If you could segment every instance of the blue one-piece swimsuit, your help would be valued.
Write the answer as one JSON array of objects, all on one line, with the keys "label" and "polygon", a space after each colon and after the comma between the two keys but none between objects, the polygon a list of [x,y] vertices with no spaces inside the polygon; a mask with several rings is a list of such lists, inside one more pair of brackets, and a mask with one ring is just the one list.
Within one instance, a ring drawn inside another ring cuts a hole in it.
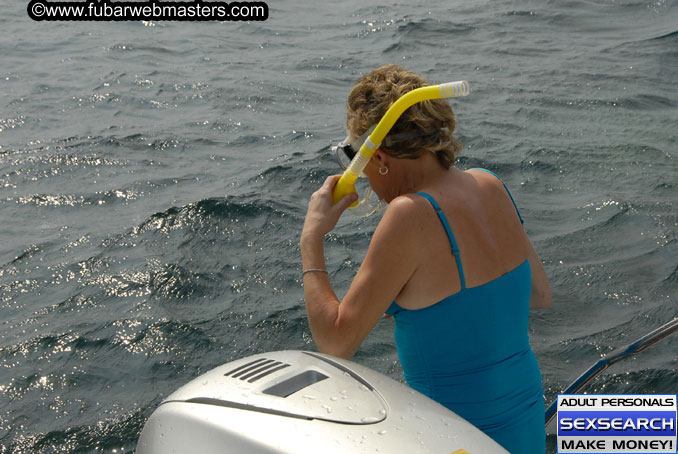
[{"label": "blue one-piece swimsuit", "polygon": [[450,409],[480,429],[513,454],[543,454],[545,450],[544,408],[541,375],[536,359],[530,347],[528,335],[528,320],[531,289],[531,269],[527,260],[512,270],[498,278],[477,287],[467,288],[457,245],[447,219],[433,198],[427,193],[418,193],[429,201],[437,213],[445,229],[458,267],[461,284],[460,291],[431,306],[416,310],[405,310],[394,302],[387,312],[395,318],[395,338],[399,357],[408,385]]}]

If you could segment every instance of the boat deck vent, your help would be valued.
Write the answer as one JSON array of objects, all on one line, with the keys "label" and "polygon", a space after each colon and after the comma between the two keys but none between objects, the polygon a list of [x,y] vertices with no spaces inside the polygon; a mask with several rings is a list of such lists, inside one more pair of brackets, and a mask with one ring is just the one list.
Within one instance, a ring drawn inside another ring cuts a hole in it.
[{"label": "boat deck vent", "polygon": [[265,358],[260,358],[240,366],[224,374],[224,376],[235,378],[252,383],[268,375],[290,366],[289,364]]}]

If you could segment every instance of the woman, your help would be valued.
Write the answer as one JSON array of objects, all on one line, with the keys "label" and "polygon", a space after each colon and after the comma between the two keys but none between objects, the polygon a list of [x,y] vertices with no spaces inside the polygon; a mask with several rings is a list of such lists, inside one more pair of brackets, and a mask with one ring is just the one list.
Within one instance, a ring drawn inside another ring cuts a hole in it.
[{"label": "woman", "polygon": [[[374,192],[389,204],[375,231],[366,256],[344,299],[340,302],[333,291],[325,267],[323,238],[336,224],[342,212],[358,198],[352,193],[333,206],[332,193],[339,176],[331,176],[311,197],[300,241],[304,274],[304,291],[312,335],[319,351],[349,359],[385,312],[395,315],[395,340],[407,384],[451,409],[489,435],[514,454],[544,453],[545,447],[543,396],[540,371],[529,344],[527,321],[530,308],[548,308],[551,302],[549,282],[540,260],[522,226],[522,220],[507,189],[496,175],[481,169],[462,171],[452,165],[461,147],[452,137],[456,121],[447,100],[434,100],[413,105],[399,119],[364,171]],[[420,76],[392,64],[375,70],[360,79],[350,93],[347,105],[347,123],[350,140],[360,137],[383,116],[390,105],[406,92],[429,84]]]}]

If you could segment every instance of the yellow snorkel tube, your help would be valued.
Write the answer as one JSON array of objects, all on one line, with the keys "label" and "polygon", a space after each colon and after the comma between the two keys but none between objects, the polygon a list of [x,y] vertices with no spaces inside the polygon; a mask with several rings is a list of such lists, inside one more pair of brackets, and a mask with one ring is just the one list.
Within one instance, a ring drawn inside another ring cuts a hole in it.
[{"label": "yellow snorkel tube", "polygon": [[[468,95],[470,91],[468,81],[459,81],[417,88],[407,93],[400,98],[391,106],[365,141],[337,183],[333,193],[334,204],[347,195],[356,192],[355,182],[366,166],[369,161],[397,120],[409,107],[421,101],[462,96]],[[356,207],[359,202],[357,201],[350,206]]]}]

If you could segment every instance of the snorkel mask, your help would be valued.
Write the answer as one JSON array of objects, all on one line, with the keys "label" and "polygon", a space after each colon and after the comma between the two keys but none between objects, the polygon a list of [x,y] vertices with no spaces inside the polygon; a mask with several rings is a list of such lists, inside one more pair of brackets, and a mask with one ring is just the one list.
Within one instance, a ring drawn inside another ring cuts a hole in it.
[{"label": "snorkel mask", "polygon": [[[427,100],[465,96],[469,94],[470,90],[467,80],[417,88],[407,93],[397,100],[387,111],[376,126],[372,127],[361,137],[350,143],[345,140],[335,147],[340,161],[343,154],[350,163],[337,183],[333,193],[334,204],[347,195],[356,192],[355,183],[358,177],[364,177],[364,169],[386,136],[402,113],[416,103]],[[363,217],[371,214],[386,206],[386,202],[378,198],[370,187],[364,191],[363,199],[352,204],[349,208],[352,214]]]},{"label": "snorkel mask", "polygon": [[[340,166],[345,170],[347,169],[370,134],[371,134],[377,125],[373,125],[362,136],[351,142],[348,137],[331,149],[335,152]],[[384,200],[380,199],[368,183],[363,192],[363,199],[349,207],[349,211],[354,215],[360,217],[366,217],[371,215],[384,208],[388,205]],[[357,176],[362,179],[367,179],[363,171]]]}]

